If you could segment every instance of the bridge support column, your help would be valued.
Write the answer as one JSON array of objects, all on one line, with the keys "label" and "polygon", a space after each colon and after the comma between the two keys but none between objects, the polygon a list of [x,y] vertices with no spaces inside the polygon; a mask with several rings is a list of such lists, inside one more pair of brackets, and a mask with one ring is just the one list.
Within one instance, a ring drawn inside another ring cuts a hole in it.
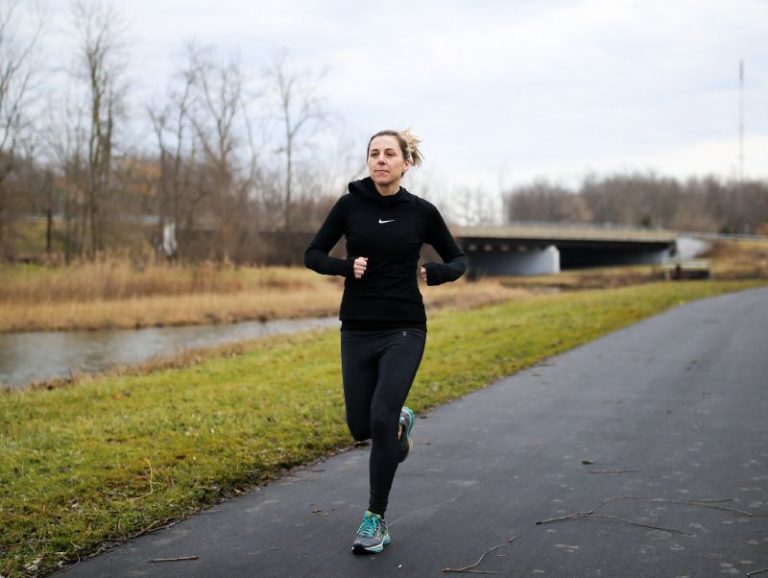
[{"label": "bridge support column", "polygon": [[522,246],[501,250],[486,250],[468,251],[467,255],[469,274],[474,277],[488,275],[538,275],[555,274],[560,272],[560,253],[556,246],[550,245],[545,247],[528,247]]}]

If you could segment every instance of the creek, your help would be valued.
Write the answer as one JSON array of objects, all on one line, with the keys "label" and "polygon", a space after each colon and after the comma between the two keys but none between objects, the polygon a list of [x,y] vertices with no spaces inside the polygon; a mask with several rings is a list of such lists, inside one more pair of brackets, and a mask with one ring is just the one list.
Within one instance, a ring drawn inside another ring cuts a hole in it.
[{"label": "creek", "polygon": [[101,372],[117,365],[134,365],[159,357],[176,355],[186,350],[210,347],[263,337],[329,327],[339,327],[338,319],[329,317],[305,319],[243,322],[232,324],[116,330],[14,333],[0,334],[0,389],[16,389],[32,383],[83,373]]}]

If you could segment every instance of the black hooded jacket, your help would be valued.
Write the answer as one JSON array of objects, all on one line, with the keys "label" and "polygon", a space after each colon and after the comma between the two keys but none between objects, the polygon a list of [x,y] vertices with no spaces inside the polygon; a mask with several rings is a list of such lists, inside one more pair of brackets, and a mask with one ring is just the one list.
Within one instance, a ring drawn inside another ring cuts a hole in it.
[{"label": "black hooded jacket", "polygon": [[[349,192],[338,200],[305,252],[305,266],[319,273],[345,276],[345,289],[340,309],[342,329],[426,328],[426,316],[418,282],[418,264],[422,243],[432,244],[444,263],[425,262],[428,286],[457,280],[466,269],[464,254],[451,235],[436,207],[401,187],[396,195],[380,196],[371,178],[349,183]],[[347,258],[341,259],[327,255],[343,234],[346,238]],[[354,279],[353,262],[359,256],[368,258],[367,268],[361,279]]]}]

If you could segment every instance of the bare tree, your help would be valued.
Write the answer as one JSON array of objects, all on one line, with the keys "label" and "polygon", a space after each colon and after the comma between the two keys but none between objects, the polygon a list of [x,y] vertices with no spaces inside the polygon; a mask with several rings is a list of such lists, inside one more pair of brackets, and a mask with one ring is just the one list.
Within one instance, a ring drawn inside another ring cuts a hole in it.
[{"label": "bare tree", "polygon": [[591,220],[592,215],[583,198],[561,186],[551,184],[544,180],[538,180],[530,185],[519,186],[504,195],[505,215],[508,221],[518,221],[522,220],[535,221],[564,222],[582,222]]},{"label": "bare tree", "polygon": [[574,192],[549,185],[542,181],[531,185],[518,187],[505,196],[507,219],[559,221],[589,221],[604,224],[609,223],[640,227],[660,227],[679,230],[732,233],[752,233],[768,220],[768,184],[760,181],[738,181],[724,182],[712,176],[688,179],[685,183],[672,178],[659,176],[652,172],[640,173],[635,172],[601,177],[591,175],[584,179],[579,190]]},{"label": "bare tree", "polygon": [[27,108],[30,102],[33,76],[33,70],[30,61],[42,31],[42,22],[38,23],[27,39],[20,39],[17,33],[19,29],[18,2],[11,0],[0,0],[0,250],[6,258],[10,258],[12,252],[9,234],[10,224],[13,218],[14,192],[10,177],[17,165],[22,141],[28,135],[30,120]]},{"label": "bare tree", "polygon": [[495,215],[496,211],[490,199],[481,188],[460,187],[455,193],[450,212],[453,220],[462,225],[467,226],[477,226],[490,225],[494,224],[496,220]]},{"label": "bare tree", "polygon": [[165,255],[169,260],[177,258],[179,249],[176,232],[182,218],[183,200],[190,188],[191,168],[194,164],[196,155],[195,141],[193,137],[190,117],[195,87],[199,74],[196,57],[197,47],[191,43],[187,47],[189,57],[186,67],[178,73],[180,88],[174,87],[170,89],[168,99],[162,106],[148,106],[147,110],[156,136],[159,150],[160,177],[158,185],[159,199],[159,239],[162,239],[162,248]]},{"label": "bare tree", "polygon": [[100,3],[81,1],[74,5],[74,24],[80,36],[78,50],[78,77],[86,83],[87,101],[87,178],[85,190],[87,215],[86,224],[90,255],[94,256],[105,248],[104,235],[108,217],[104,213],[109,196],[112,192],[112,181],[116,123],[124,114],[126,85],[123,80],[124,72],[124,48],[121,42],[124,31],[119,14],[112,8]]},{"label": "bare tree", "polygon": [[676,210],[670,221],[664,224],[665,227],[680,231],[717,231],[717,221],[708,209],[706,192],[709,185],[720,186],[714,179],[708,178],[706,179],[689,179],[681,186],[682,190]]},{"label": "bare tree", "polygon": [[317,88],[309,74],[302,75],[291,69],[287,53],[283,52],[276,57],[271,67],[266,73],[271,84],[276,103],[277,117],[280,123],[283,143],[277,151],[285,155],[284,192],[284,229],[290,232],[292,225],[291,211],[294,199],[295,161],[297,150],[301,145],[301,136],[326,118],[326,114],[321,100],[317,95]]},{"label": "bare tree", "polygon": [[257,155],[254,147],[248,116],[248,101],[247,80],[237,60],[233,58],[226,62],[218,62],[210,49],[190,49],[191,66],[196,72],[194,86],[194,104],[190,119],[206,171],[198,176],[196,185],[197,197],[193,204],[206,200],[209,214],[215,228],[214,256],[218,259],[233,257],[238,263],[244,246],[247,242],[252,226],[250,215],[249,195],[253,187],[257,169]]},{"label": "bare tree", "polygon": [[48,102],[47,113],[43,118],[43,126],[41,131],[45,141],[50,168],[54,171],[53,187],[60,199],[59,209],[63,218],[62,238],[65,262],[69,263],[72,259],[83,254],[85,245],[85,234],[87,215],[86,207],[87,169],[86,165],[87,151],[86,125],[84,107],[79,103],[73,104],[71,94],[66,92],[57,98],[58,107],[52,102]]}]

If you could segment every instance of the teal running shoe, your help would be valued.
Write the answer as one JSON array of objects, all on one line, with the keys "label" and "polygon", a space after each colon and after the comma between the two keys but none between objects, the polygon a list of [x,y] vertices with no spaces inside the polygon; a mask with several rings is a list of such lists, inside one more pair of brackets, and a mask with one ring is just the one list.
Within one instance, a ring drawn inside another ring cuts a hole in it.
[{"label": "teal running shoe", "polygon": [[414,445],[412,434],[412,430],[415,422],[415,416],[413,411],[405,405],[401,411],[399,422],[403,432],[400,439],[401,447],[401,453],[399,462],[405,461]]},{"label": "teal running shoe", "polygon": [[368,511],[366,511],[357,532],[353,546],[353,552],[358,553],[379,553],[383,551],[385,545],[389,544],[391,540],[388,531],[385,520],[378,514]]}]

